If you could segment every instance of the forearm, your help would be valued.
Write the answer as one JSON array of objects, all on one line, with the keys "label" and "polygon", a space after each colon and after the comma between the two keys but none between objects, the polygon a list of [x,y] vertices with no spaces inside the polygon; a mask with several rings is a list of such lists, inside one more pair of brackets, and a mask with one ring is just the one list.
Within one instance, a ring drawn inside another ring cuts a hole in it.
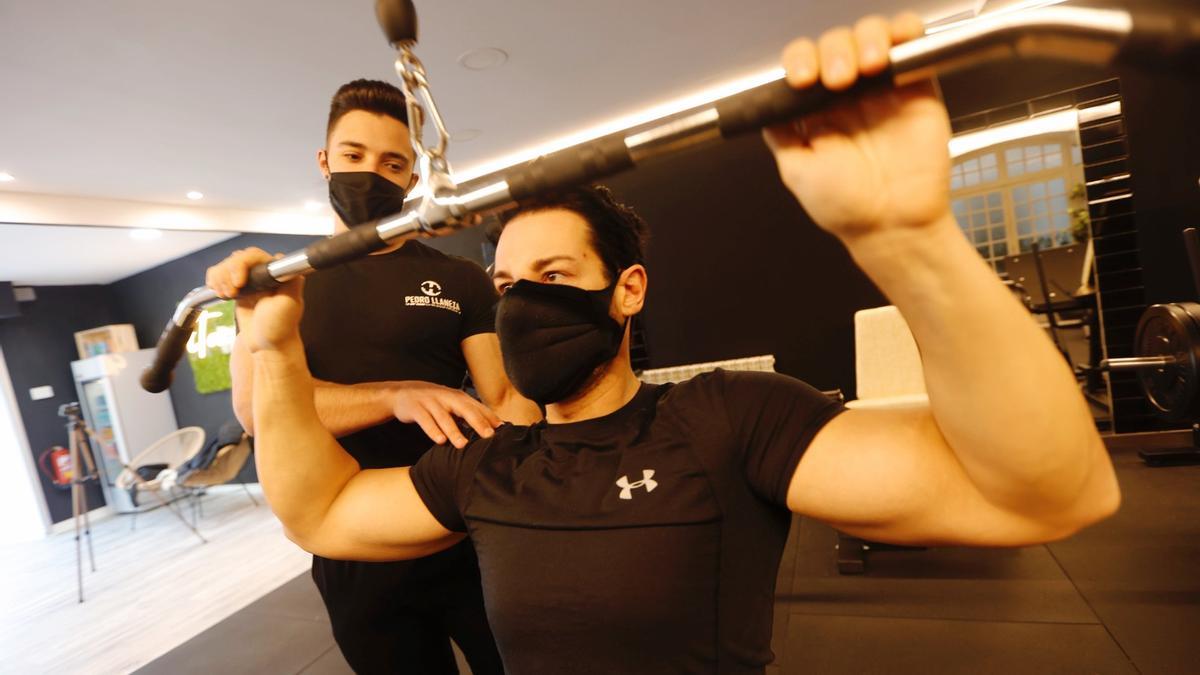
[{"label": "forearm", "polygon": [[[344,385],[313,379],[314,397],[317,417],[325,428],[337,438],[383,422],[393,418],[392,400],[394,396],[393,383],[379,382]],[[230,364],[233,387],[232,401],[235,415],[248,434],[255,435],[253,416],[253,362],[240,336],[234,346]]]},{"label": "forearm", "polygon": [[346,453],[319,421],[314,403],[314,384],[307,370],[302,347],[298,339],[292,345],[276,351],[264,351],[253,355],[253,418],[256,431],[255,454],[259,478],[272,509],[294,538],[301,539],[317,531],[337,496],[345,486],[361,470],[356,461]]},{"label": "forearm", "polygon": [[1065,509],[1093,495],[1105,495],[1115,484],[1111,466],[1068,364],[1033,319],[976,254],[948,215],[926,230],[885,231],[847,244],[852,256],[903,314],[920,348],[932,413],[945,439],[978,489],[994,504],[1019,511],[1046,512]]},{"label": "forearm", "polygon": [[394,419],[393,401],[395,397],[395,382],[373,382],[348,385],[327,382],[314,379],[314,403],[317,415],[322,425],[336,438]]}]

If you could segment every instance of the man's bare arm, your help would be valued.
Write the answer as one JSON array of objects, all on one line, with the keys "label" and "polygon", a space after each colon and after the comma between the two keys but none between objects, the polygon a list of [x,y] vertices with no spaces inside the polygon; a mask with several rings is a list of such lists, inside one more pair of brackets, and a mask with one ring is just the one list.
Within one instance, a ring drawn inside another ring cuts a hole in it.
[{"label": "man's bare arm", "polygon": [[[1114,512],[1120,501],[1114,471],[1070,368],[1033,320],[966,240],[949,210],[949,119],[931,84],[925,83],[890,92],[866,95],[839,108],[806,119],[804,125],[775,128],[768,137],[785,181],[820,226],[839,237],[859,266],[903,314],[921,351],[930,407],[903,411],[851,411],[834,420],[816,437],[794,475],[788,497],[789,507],[888,540],[1010,545],[1061,538]],[[873,75],[885,69],[889,46],[921,34],[920,19],[910,13],[892,22],[873,16],[848,29],[829,31],[816,45],[800,40],[784,52],[789,83],[803,89],[819,80],[833,90],[849,88],[859,75]]]},{"label": "man's bare arm", "polygon": [[[395,417],[394,404],[399,382],[377,382],[346,385],[327,382],[313,378],[314,402],[318,417],[325,428],[335,437],[340,437],[387,421]],[[232,379],[241,385],[235,388],[233,406],[236,417],[249,434],[255,435],[252,406],[253,396],[253,370],[250,356],[240,335],[235,341],[230,364]],[[248,312],[239,311],[239,325],[246,325]]]},{"label": "man's bare arm", "polygon": [[[313,403],[314,387],[306,366],[298,334],[286,335],[289,311],[273,311],[273,325],[284,327],[271,336],[265,328],[259,335],[260,348],[251,356],[255,394],[253,409],[258,434],[256,438],[256,463],[266,498],[291,539],[310,552],[327,557],[366,560],[387,560],[420,557],[455,544],[462,536],[449,532],[436,521],[415,492],[407,468],[363,471],[318,421]],[[279,307],[280,296],[267,298]]]},{"label": "man's bare arm", "polygon": [[[314,400],[318,419],[334,436],[342,436],[393,419],[419,425],[433,443],[451,443],[460,448],[465,446],[466,439],[456,421],[462,419],[481,435],[488,436],[501,421],[492,411],[460,390],[420,381],[386,381],[345,385],[328,382],[314,381]],[[246,249],[233,254],[207,271],[205,283],[223,297],[234,297],[247,280],[248,272],[254,265],[269,261],[273,257],[259,249]],[[255,426],[252,411],[254,386],[251,360],[245,340],[239,332],[231,356],[231,376],[235,385],[232,401],[235,415],[247,432],[254,436]],[[240,331],[248,331],[253,324],[256,297],[238,299],[237,320]]]},{"label": "man's bare arm", "polygon": [[[313,378],[314,400],[318,418],[326,429],[337,438],[396,418],[419,424],[434,443],[446,443],[449,434],[442,426],[454,425],[453,434],[459,431],[453,420],[456,408],[462,410],[461,417],[480,430],[476,425],[487,425],[492,428],[499,424],[499,418],[464,393],[434,384],[417,381],[386,381],[349,384],[338,384]],[[240,384],[232,398],[235,415],[250,435],[255,434],[252,410],[253,388],[251,359],[240,336],[235,342],[230,364],[232,379]],[[449,418],[427,409],[430,397],[449,399]]]}]

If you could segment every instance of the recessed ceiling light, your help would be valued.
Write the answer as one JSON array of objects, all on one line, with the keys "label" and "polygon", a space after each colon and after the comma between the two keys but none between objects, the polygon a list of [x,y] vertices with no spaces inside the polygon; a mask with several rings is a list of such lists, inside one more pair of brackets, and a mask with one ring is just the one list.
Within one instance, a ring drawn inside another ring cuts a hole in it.
[{"label": "recessed ceiling light", "polygon": [[157,229],[145,228],[141,228],[137,229],[134,229],[129,232],[129,235],[132,239],[140,241],[147,241],[156,240],[162,237],[162,231]]},{"label": "recessed ceiling light", "polygon": [[506,63],[508,59],[508,53],[501,49],[492,47],[472,49],[458,56],[458,63],[465,68],[472,70],[484,70],[500,66]]},{"label": "recessed ceiling light", "polygon": [[308,200],[304,202],[304,210],[312,212],[318,211],[324,208],[324,203],[314,200]]},{"label": "recessed ceiling light", "polygon": [[468,142],[477,138],[482,134],[482,130],[469,128],[467,129],[460,129],[451,132],[451,142]]},{"label": "recessed ceiling light", "polygon": [[202,192],[196,191],[189,191],[186,195],[188,199],[193,200],[201,200],[204,196]]},{"label": "recessed ceiling light", "polygon": [[15,180],[15,177],[10,174],[6,172],[0,172],[0,182],[11,182]]}]

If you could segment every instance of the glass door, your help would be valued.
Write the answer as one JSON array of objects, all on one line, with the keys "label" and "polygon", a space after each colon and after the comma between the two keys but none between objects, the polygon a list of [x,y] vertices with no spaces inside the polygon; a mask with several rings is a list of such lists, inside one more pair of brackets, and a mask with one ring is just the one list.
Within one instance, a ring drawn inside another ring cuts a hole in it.
[{"label": "glass door", "polygon": [[107,484],[113,487],[115,479],[123,469],[122,461],[119,455],[112,422],[112,416],[103,380],[93,380],[82,384],[90,424],[93,434],[89,441],[92,446],[93,455],[99,460]]}]

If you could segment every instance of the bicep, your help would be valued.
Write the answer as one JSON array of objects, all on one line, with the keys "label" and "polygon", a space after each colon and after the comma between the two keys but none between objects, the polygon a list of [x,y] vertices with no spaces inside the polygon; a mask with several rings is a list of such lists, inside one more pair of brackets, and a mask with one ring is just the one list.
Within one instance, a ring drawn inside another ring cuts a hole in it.
[{"label": "bicep", "polygon": [[327,558],[372,561],[408,559],[426,556],[449,547],[462,539],[465,535],[449,531],[436,520],[418,494],[412,482],[409,467],[365,470],[355,474],[331,505],[317,532],[301,545],[309,551]]},{"label": "bicep", "polygon": [[873,541],[904,544],[996,546],[1017,546],[1038,543],[1063,536],[1043,523],[992,504],[978,491],[944,439],[927,406],[896,409],[851,409],[834,418],[816,435],[798,465],[788,489],[787,504],[793,512],[820,519],[845,532]]}]

